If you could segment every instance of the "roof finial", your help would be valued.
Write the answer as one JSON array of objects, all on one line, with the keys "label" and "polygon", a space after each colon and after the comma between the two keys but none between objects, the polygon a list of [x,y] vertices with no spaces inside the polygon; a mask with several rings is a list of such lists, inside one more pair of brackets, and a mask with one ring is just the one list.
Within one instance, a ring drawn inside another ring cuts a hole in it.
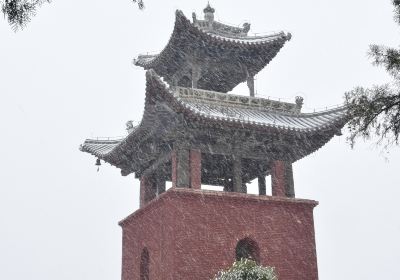
[{"label": "roof finial", "polygon": [[296,96],[295,98],[296,108],[300,111],[302,109],[304,98],[300,96]]},{"label": "roof finial", "polygon": [[205,14],[208,13],[214,13],[215,11],[215,9],[211,7],[209,1],[208,2],[208,3],[206,7],[203,11]]},{"label": "roof finial", "polygon": [[204,12],[204,16],[205,20],[211,23],[214,21],[214,15],[215,9],[211,7],[209,1],[206,7],[203,11]]}]

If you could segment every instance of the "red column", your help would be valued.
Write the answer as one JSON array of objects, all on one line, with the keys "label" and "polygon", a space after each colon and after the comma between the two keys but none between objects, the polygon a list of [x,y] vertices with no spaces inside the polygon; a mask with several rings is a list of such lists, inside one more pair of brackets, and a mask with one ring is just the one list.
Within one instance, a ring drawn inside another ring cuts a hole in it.
[{"label": "red column", "polygon": [[277,160],[272,162],[271,178],[272,182],[272,195],[275,196],[281,196],[285,197],[286,196],[285,185],[285,165],[283,161]]},{"label": "red column", "polygon": [[295,196],[293,176],[292,163],[288,162],[277,160],[273,161],[271,170],[272,190],[272,196],[278,196],[289,197],[294,198]]},{"label": "red column", "polygon": [[143,207],[145,205],[146,201],[146,196],[147,182],[147,178],[146,176],[142,176],[140,179],[140,207]]},{"label": "red column", "polygon": [[140,207],[142,207],[154,198],[156,197],[155,183],[153,179],[153,178],[146,176],[142,176],[140,180]]},{"label": "red column", "polygon": [[190,151],[190,187],[194,189],[201,189],[201,152],[202,151],[193,149],[191,150]]},{"label": "red column", "polygon": [[237,155],[233,157],[233,167],[232,165],[233,172],[233,191],[236,192],[240,192],[245,193],[246,191],[244,188],[242,180],[242,158],[239,156]]}]

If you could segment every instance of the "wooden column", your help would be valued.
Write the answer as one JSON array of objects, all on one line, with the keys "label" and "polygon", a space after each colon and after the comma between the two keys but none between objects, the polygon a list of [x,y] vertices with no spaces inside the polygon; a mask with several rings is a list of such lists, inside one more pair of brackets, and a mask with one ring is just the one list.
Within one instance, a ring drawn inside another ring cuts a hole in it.
[{"label": "wooden column", "polygon": [[272,195],[274,196],[291,197],[295,197],[293,176],[292,165],[290,162],[286,162],[278,160],[272,162],[271,178],[272,182]]},{"label": "wooden column", "polygon": [[255,96],[255,89],[254,80],[254,76],[248,76],[247,79],[247,85],[249,89],[250,96],[253,97]]},{"label": "wooden column", "polygon": [[173,188],[176,187],[177,171],[177,163],[176,152],[173,150],[171,153],[171,163],[172,171],[171,169],[172,175],[171,173],[172,186]]},{"label": "wooden column", "polygon": [[258,177],[258,183],[259,195],[266,195],[266,181],[265,176],[261,175],[259,176]]},{"label": "wooden column", "polygon": [[172,159],[172,186],[175,187],[201,189],[201,151],[196,149],[182,148],[178,148],[172,152],[171,161]]},{"label": "wooden column", "polygon": [[192,88],[198,88],[198,82],[201,77],[201,68],[199,66],[195,65],[193,65],[192,70]]},{"label": "wooden column", "polygon": [[[195,178],[197,176],[202,176],[198,174],[200,169],[200,173],[201,171],[201,154],[194,152],[192,156],[193,162],[192,164],[190,156],[191,151],[186,146],[182,145],[176,148],[172,153],[172,187],[181,188],[190,188],[192,184],[191,181],[191,177],[195,177],[193,183],[194,183],[196,187],[200,187],[198,181],[202,177]],[[191,167],[194,167],[192,175]]]},{"label": "wooden column", "polygon": [[233,191],[236,192],[244,192],[243,188],[242,177],[242,164],[241,157],[239,156],[234,156],[233,159]]},{"label": "wooden column", "polygon": [[247,187],[246,183],[242,182],[242,187],[241,192],[243,193],[247,193]]},{"label": "wooden column", "polygon": [[189,149],[183,148],[178,148],[172,152],[172,185],[173,187],[182,188],[189,188],[190,186],[190,172],[189,153]]},{"label": "wooden column", "polygon": [[156,183],[155,181],[157,191],[157,195],[159,195],[163,193],[164,191],[165,193],[166,187],[166,181],[164,177],[160,175],[159,174],[156,178]]},{"label": "wooden column", "polygon": [[156,197],[157,193],[157,188],[155,183],[154,178],[153,178],[149,176],[142,176],[140,180],[140,207],[142,207],[148,203],[150,201]]},{"label": "wooden column", "polygon": [[191,149],[190,152],[190,187],[194,189],[201,189],[201,151],[196,149]]},{"label": "wooden column", "polygon": [[293,172],[292,163],[288,162],[285,162],[285,166],[286,182],[285,191],[286,189],[286,196],[289,197],[294,198],[295,196],[294,183]]}]

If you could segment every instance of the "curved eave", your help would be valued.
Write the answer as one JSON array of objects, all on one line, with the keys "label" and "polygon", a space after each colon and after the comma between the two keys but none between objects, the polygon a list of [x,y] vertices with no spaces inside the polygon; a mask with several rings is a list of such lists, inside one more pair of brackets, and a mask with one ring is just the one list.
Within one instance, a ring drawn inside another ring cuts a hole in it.
[{"label": "curved eave", "polygon": [[[341,135],[341,130],[349,119],[346,106],[314,113],[286,114],[282,114],[278,112],[273,112],[281,117],[285,116],[290,117],[298,121],[301,119],[311,121],[314,125],[308,128],[297,128],[286,125],[279,125],[243,120],[232,118],[221,118],[200,113],[186,105],[181,101],[174,97],[167,87],[167,86],[153,70],[149,70],[146,74],[147,78],[147,84],[146,95],[151,96],[155,99],[164,101],[174,111],[179,114],[183,114],[187,123],[196,124],[206,127],[242,129],[246,129],[254,131],[258,131],[267,135],[273,134],[291,138],[298,138],[299,144],[302,147],[300,151],[293,152],[294,156],[290,159],[296,161],[316,151],[326,144],[336,135]],[[296,149],[291,146],[291,150]],[[316,118],[320,118],[318,122]]]},{"label": "curved eave", "polygon": [[310,132],[329,129],[333,128],[339,131],[347,121],[347,109],[345,106],[330,110],[316,113],[308,114],[301,113],[297,114],[287,114],[280,112],[257,110],[259,109],[249,109],[235,108],[236,114],[242,116],[242,118],[227,116],[220,113],[210,112],[205,109],[199,110],[186,102],[188,101],[177,100],[187,111],[188,117],[209,122],[224,123],[227,125],[238,125],[241,127],[264,129],[273,128],[285,131]]},{"label": "curved eave", "polygon": [[80,149],[82,152],[86,152],[95,156],[101,159],[103,159],[116,147],[121,143],[123,139],[115,140],[108,140],[90,139],[86,139],[82,145],[81,144]]},{"label": "curved eave", "polygon": [[[331,130],[338,132],[348,120],[347,108],[344,106],[329,110],[312,113],[287,114],[269,110],[247,109],[253,116],[257,111],[262,115],[268,114],[274,116],[277,122],[255,121],[250,117],[239,118],[213,114],[200,110],[196,109],[189,105],[187,101],[174,97],[172,92],[167,88],[167,86],[153,70],[149,70],[146,75],[147,77],[147,84],[154,88],[147,88],[146,93],[155,96],[155,98],[165,100],[174,111],[178,113],[184,113],[185,117],[195,122],[212,123],[230,127],[229,126],[262,130],[267,130],[271,128],[277,129],[283,131],[296,131],[302,133]],[[235,108],[237,111],[246,109]]]},{"label": "curved eave", "polygon": [[124,157],[123,148],[121,148],[126,140],[129,136],[126,137],[126,138],[118,140],[106,140],[90,139],[86,139],[82,145],[81,143],[80,150],[90,154],[122,170],[124,170],[128,168],[127,162],[120,159]]},{"label": "curved eave", "polygon": [[[145,69],[154,69],[160,75],[170,82],[173,75],[182,68],[186,60],[184,56],[185,50],[189,53],[193,53],[194,46],[206,46],[214,51],[204,50],[207,48],[200,48],[207,53],[206,57],[218,62],[217,65],[225,65],[226,53],[231,53],[235,60],[246,66],[250,74],[254,75],[263,69],[276,55],[283,46],[291,37],[290,33],[287,34],[283,32],[265,36],[258,36],[238,38],[232,38],[219,34],[204,31],[195,26],[186,18],[182,12],[178,10],[176,13],[176,19],[173,32],[167,45],[158,55],[147,55],[139,56],[134,62],[135,65],[143,67]],[[230,91],[238,84],[245,81],[246,77],[244,71],[239,69],[242,73],[238,73],[237,78],[233,79],[226,69],[217,69],[213,68],[214,73],[207,73],[204,77],[203,88],[224,92]],[[218,81],[220,84],[214,82],[206,83],[215,76],[220,76]],[[221,53],[225,53],[222,57],[218,57]]]},{"label": "curved eave", "polygon": [[[125,138],[116,140],[107,140],[87,139],[80,147],[81,151],[89,153],[121,169],[122,175],[127,175],[137,170],[139,163],[136,158],[140,152],[140,144],[145,142],[154,135],[157,114],[154,110],[156,103],[163,103],[175,114],[182,115],[188,124],[196,124],[202,126],[253,130],[268,134],[287,135],[290,139],[290,135],[296,135],[300,140],[304,148],[293,160],[297,160],[309,154],[314,152],[324,145],[334,136],[340,134],[340,130],[348,120],[347,112],[345,107],[315,113],[303,114],[282,114],[274,112],[278,116],[291,118],[297,120],[310,120],[315,126],[307,128],[298,128],[287,125],[280,125],[257,122],[232,118],[224,118],[200,113],[176,98],[167,86],[153,70],[146,71],[146,98],[144,114],[140,125]],[[171,124],[166,130],[173,128],[174,124]],[[320,123],[315,119],[320,117]],[[159,135],[156,137],[163,137]]]},{"label": "curved eave", "polygon": [[137,167],[135,158],[133,155],[133,151],[139,152],[140,150],[139,145],[149,137],[152,133],[153,128],[151,124],[154,122],[152,116],[151,110],[147,108],[147,97],[146,99],[145,111],[141,123],[131,132],[124,138],[116,140],[108,140],[86,139],[84,143],[80,145],[80,149],[82,152],[86,152],[116,167],[121,169],[121,174],[125,176],[136,171]]},{"label": "curved eave", "polygon": [[292,38],[290,33],[280,32],[272,34],[260,36],[233,37],[217,32],[212,32],[203,30],[192,24],[189,19],[186,18],[182,11],[178,10],[176,12],[176,18],[174,28],[169,41],[162,51],[158,54],[141,55],[134,61],[135,65],[140,66],[146,69],[155,69],[162,60],[164,58],[168,57],[168,53],[171,49],[175,50],[175,44],[179,43],[174,40],[178,35],[186,35],[192,37],[193,32],[202,42],[214,44],[217,44],[222,47],[225,46],[226,48],[239,47],[245,48],[254,47],[262,49],[270,47],[267,43],[278,41],[288,41]]}]

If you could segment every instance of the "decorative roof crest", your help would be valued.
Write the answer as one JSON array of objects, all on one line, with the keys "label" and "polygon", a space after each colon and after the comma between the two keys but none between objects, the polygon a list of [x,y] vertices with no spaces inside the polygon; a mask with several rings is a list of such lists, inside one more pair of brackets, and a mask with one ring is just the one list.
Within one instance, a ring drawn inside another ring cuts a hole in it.
[{"label": "decorative roof crest", "polygon": [[215,11],[215,9],[211,7],[209,1],[208,2],[208,3],[206,7],[207,8],[204,8],[203,12],[206,13],[214,13]]}]

